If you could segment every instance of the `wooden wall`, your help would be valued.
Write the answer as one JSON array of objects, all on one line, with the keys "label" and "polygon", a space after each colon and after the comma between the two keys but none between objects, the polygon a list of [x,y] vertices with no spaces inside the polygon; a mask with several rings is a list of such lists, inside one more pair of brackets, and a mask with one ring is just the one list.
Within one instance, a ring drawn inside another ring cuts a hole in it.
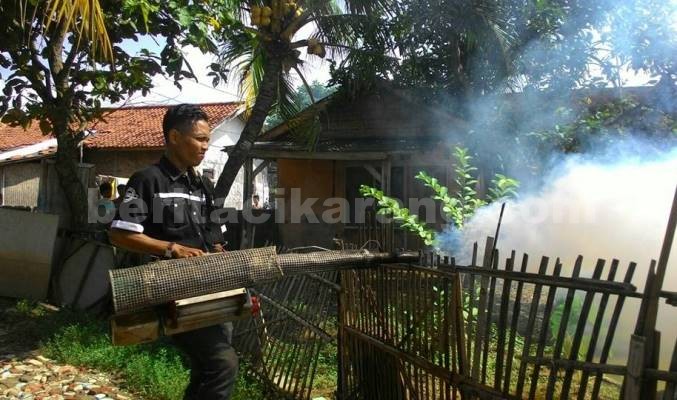
[{"label": "wooden wall", "polygon": [[285,209],[285,221],[289,221],[291,214],[291,201],[292,189],[296,188],[300,189],[300,201],[302,202],[310,198],[318,198],[312,208],[315,214],[319,217],[323,211],[329,208],[322,205],[325,200],[336,196],[334,185],[335,166],[335,162],[330,160],[302,160],[280,159],[277,164],[278,172],[278,188],[282,189],[277,197],[278,205],[283,198]]},{"label": "wooden wall", "polygon": [[322,133],[322,138],[365,138],[408,137],[448,137],[466,132],[467,128],[462,120],[453,114],[453,107],[441,108],[421,103],[402,93],[395,91],[385,94],[376,94],[356,99],[347,104],[340,102],[330,105],[323,120]]},{"label": "wooden wall", "polygon": [[6,165],[0,168],[0,182],[2,185],[3,205],[12,206],[17,206],[36,207],[38,203],[38,199],[40,179],[42,172],[42,166],[40,161],[26,162]]}]

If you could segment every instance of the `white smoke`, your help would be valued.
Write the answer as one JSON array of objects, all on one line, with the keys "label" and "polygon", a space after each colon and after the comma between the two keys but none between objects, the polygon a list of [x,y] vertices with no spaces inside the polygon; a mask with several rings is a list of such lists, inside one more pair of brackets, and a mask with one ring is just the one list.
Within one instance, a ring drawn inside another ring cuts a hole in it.
[{"label": "white smoke", "polygon": [[[513,250],[530,255],[530,271],[535,272],[541,255],[551,257],[550,272],[555,258],[559,257],[563,264],[563,275],[570,274],[577,255],[583,255],[584,261],[581,275],[590,276],[598,258],[606,259],[604,280],[612,258],[620,261],[616,280],[621,280],[630,261],[636,261],[637,267],[633,280],[639,291],[643,289],[650,262],[659,256],[677,183],[677,147],[661,156],[650,159],[636,155],[631,157],[618,147],[605,154],[617,154],[618,162],[602,161],[598,158],[578,156],[570,157],[551,172],[547,185],[537,192],[521,194],[519,199],[507,203],[497,246],[502,260]],[[460,254],[456,254],[461,264],[469,263],[469,250],[474,242],[480,243],[480,250],[486,237],[494,235],[500,211],[500,204],[494,204],[483,208],[467,223],[462,233],[448,232],[442,235],[442,243],[449,243],[449,236],[453,236]],[[663,332],[662,365],[666,364],[677,334],[674,329],[675,309],[661,302],[658,329]],[[663,289],[677,292],[677,240],[673,245]],[[637,314],[638,302],[629,301],[620,326],[627,332],[632,332]],[[625,354],[629,333],[618,340],[615,346],[617,356]],[[642,143],[632,142],[636,154],[642,154]]]},{"label": "white smoke", "polygon": [[[553,174],[549,184],[537,193],[522,194],[519,200],[507,202],[497,248],[503,253],[516,248],[533,256],[547,255],[553,257],[560,257],[565,266],[573,263],[577,255],[583,255],[592,267],[597,258],[611,259],[616,258],[623,262],[635,261],[640,265],[649,264],[650,260],[658,258],[677,181],[677,149],[660,159],[650,161],[637,159],[608,164],[577,157],[570,158]],[[466,245],[494,234],[501,205],[496,203],[482,209],[466,224],[463,234],[463,241]],[[677,291],[677,254],[672,259],[666,281],[666,289]]]},{"label": "white smoke", "polygon": [[[591,3],[591,11],[582,8],[581,14],[572,14],[554,38],[529,42],[518,58],[525,75],[506,81],[505,90],[471,99],[466,107],[472,134],[464,136],[450,134],[454,141],[462,142],[475,157],[474,162],[485,171],[498,171],[522,180],[523,192],[518,200],[507,203],[497,246],[502,266],[512,250],[530,255],[529,271],[536,272],[541,255],[550,257],[549,273],[553,268],[555,257],[563,263],[562,275],[570,275],[577,255],[583,255],[582,276],[590,276],[599,257],[607,261],[603,275],[605,280],[613,258],[620,261],[615,280],[622,280],[631,260],[637,263],[633,283],[642,292],[651,260],[658,259],[677,182],[677,148],[666,148],[656,141],[649,143],[631,139],[624,143],[609,144],[624,137],[656,138],[661,135],[639,122],[633,136],[626,132],[612,132],[606,144],[597,141],[602,135],[580,135],[581,145],[577,150],[588,154],[572,156],[551,163],[545,176],[534,179],[532,173],[548,164],[541,159],[559,150],[558,145],[546,152],[526,133],[551,132],[556,125],[565,126],[578,120],[586,107],[579,103],[584,93],[571,90],[578,88],[612,87],[634,74],[646,75],[657,81],[659,75],[636,62],[630,63],[629,55],[646,56],[658,64],[674,59],[677,3],[673,0],[667,5],[656,2],[663,13],[651,13],[653,1],[622,0],[617,2]],[[459,264],[469,265],[472,246],[477,241],[481,254],[486,236],[494,236],[501,205],[493,204],[479,210],[461,231],[450,229],[437,236],[441,250],[454,256]],[[675,342],[677,310],[661,302],[658,329],[663,332],[661,363],[664,367]],[[628,334],[619,335],[613,349],[617,357],[623,357],[638,311],[638,301],[628,300],[620,329]],[[674,88],[662,95],[656,86],[645,100],[653,107],[675,114]],[[677,242],[674,242],[663,289],[677,292]],[[598,58],[615,61],[601,69],[584,61],[589,53]],[[625,89],[617,88],[613,95],[630,94]],[[674,143],[674,137],[664,137],[666,143]],[[503,94],[514,90],[520,94],[509,96]],[[636,91],[649,94],[649,90]]]}]

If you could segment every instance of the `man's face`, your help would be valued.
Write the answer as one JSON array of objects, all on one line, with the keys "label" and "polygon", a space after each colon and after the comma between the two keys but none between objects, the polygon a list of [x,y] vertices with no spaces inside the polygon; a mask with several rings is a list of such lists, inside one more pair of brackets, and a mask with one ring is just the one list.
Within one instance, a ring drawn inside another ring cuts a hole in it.
[{"label": "man's face", "polygon": [[208,123],[203,120],[199,120],[194,123],[188,131],[182,132],[176,132],[170,140],[170,145],[175,153],[185,165],[187,167],[193,167],[199,165],[207,152],[211,135],[211,131]]}]

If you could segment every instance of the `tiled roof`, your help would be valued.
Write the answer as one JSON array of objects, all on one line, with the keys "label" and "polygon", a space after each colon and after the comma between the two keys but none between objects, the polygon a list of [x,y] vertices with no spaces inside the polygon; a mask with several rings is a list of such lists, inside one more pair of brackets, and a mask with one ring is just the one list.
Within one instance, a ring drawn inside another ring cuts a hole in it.
[{"label": "tiled roof", "polygon": [[[151,106],[122,108],[104,115],[103,119],[92,124],[90,129],[96,131],[95,135],[85,139],[85,146],[89,148],[108,149],[157,148],[164,146],[164,140],[162,130],[162,119],[169,105],[165,106]],[[36,143],[46,139],[41,133],[38,124],[34,123],[25,131],[20,127],[11,127],[0,123],[0,151],[6,150]],[[200,104],[201,108],[207,113],[212,128],[218,125],[227,119],[234,117],[237,113],[241,103],[237,102],[222,103]]]},{"label": "tiled roof", "polygon": [[21,126],[13,127],[3,123],[0,123],[0,151],[2,151],[33,144],[49,139],[49,137],[42,134],[38,123],[34,123],[25,130]]},{"label": "tiled roof", "polygon": [[[143,148],[164,147],[164,140],[162,130],[162,120],[168,106],[149,106],[145,107],[122,108],[107,115],[103,119],[91,127],[97,132],[94,136],[85,140],[85,146],[89,148],[121,149],[126,148]],[[201,107],[209,117],[211,127],[213,128],[229,118],[235,116],[241,103],[232,102],[229,103],[202,104]]]}]

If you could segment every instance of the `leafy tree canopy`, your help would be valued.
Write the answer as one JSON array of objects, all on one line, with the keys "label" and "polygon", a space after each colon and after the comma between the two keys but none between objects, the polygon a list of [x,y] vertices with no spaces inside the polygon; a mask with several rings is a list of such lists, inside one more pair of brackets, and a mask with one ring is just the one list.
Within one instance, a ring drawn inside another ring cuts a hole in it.
[{"label": "leafy tree canopy", "polygon": [[[77,149],[89,122],[100,116],[102,101],[119,102],[138,90],[145,94],[152,88],[152,76],[161,73],[169,73],[177,83],[181,78],[194,76],[181,51],[182,46],[191,44],[205,51],[215,51],[216,47],[210,39],[211,27],[208,22],[208,11],[202,4],[184,0],[161,1],[157,0],[86,1],[78,0],[20,0],[0,2],[0,66],[4,85],[0,99],[0,114],[4,123],[26,126],[38,120],[42,132],[57,137],[56,170],[68,201],[76,227],[83,227],[86,222],[86,192],[78,178],[76,169]],[[136,54],[128,51],[130,43],[162,37],[166,43],[159,55],[142,47]],[[217,67],[215,73],[224,75],[224,71]]]},{"label": "leafy tree canopy", "polygon": [[644,73],[674,82],[676,75],[674,55],[677,49],[674,21],[677,16],[674,3],[657,0],[590,1],[542,0],[457,1],[399,0],[387,22],[399,63],[387,63],[387,71],[379,74],[372,62],[345,67],[337,65],[335,80],[346,85],[355,80],[368,81],[374,77],[386,78],[403,87],[421,88],[434,97],[445,94],[466,98],[498,91],[520,91],[530,88],[542,90],[558,90],[594,86],[620,85],[620,72],[624,69]]},{"label": "leafy tree canopy", "polygon": [[[0,100],[0,114],[5,114],[3,122],[26,125],[39,118],[45,133],[53,132],[50,126],[65,115],[69,123],[77,126],[90,120],[99,112],[103,101],[119,102],[138,90],[145,95],[152,88],[151,81],[153,75],[167,72],[177,81],[194,75],[181,51],[181,47],[188,44],[198,46],[204,51],[215,51],[217,46],[210,40],[207,10],[197,3],[175,0],[165,2],[146,0],[100,1],[101,16],[107,32],[106,39],[110,42],[112,54],[108,56],[103,52],[97,38],[91,37],[90,31],[81,29],[85,19],[80,18],[70,26],[59,20],[57,14],[51,14],[50,1],[9,1],[0,3],[0,21],[5,28],[0,33],[0,64],[5,85]],[[159,55],[142,47],[133,53],[124,49],[137,48],[132,44],[141,40],[149,41],[162,37],[166,43]]]}]

